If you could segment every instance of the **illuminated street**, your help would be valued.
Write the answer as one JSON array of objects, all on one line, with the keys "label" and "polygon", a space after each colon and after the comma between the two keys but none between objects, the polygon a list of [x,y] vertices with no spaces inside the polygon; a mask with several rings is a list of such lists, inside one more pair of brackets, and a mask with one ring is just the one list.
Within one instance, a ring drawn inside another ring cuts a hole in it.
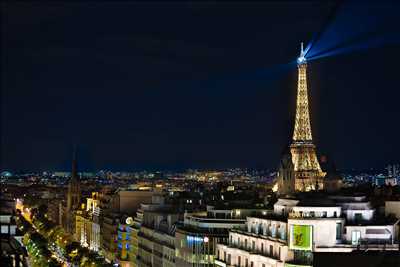
[{"label": "illuminated street", "polygon": [[[30,230],[25,234],[24,239],[31,261],[31,266],[42,266],[46,261],[50,264],[56,264],[56,262],[64,266],[72,266],[76,261],[80,262],[80,266],[90,266],[93,264],[101,265],[106,263],[100,262],[98,257],[93,257],[94,255],[88,253],[73,241],[72,237],[65,233],[61,227],[55,226],[47,220],[45,216],[40,219],[40,215],[32,215],[33,210],[29,207],[24,207],[22,200],[17,199],[16,204],[16,210],[20,211],[22,216],[20,219],[20,227],[21,229],[30,227]],[[75,244],[75,248],[71,250],[67,248]],[[25,223],[21,221],[29,222],[29,226]]]}]

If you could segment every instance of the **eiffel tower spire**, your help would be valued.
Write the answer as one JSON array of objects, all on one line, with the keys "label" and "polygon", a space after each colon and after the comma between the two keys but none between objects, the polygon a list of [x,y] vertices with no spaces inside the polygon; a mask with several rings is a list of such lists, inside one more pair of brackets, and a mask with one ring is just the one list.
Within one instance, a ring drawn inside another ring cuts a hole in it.
[{"label": "eiffel tower spire", "polygon": [[322,179],[324,175],[320,167],[316,154],[316,149],[313,143],[309,110],[309,106],[307,80],[307,61],[303,45],[301,42],[301,49],[299,58],[297,59],[298,67],[298,80],[297,93],[296,108],[295,123],[291,147],[292,160],[294,165],[295,175],[295,191],[306,191],[322,189]]}]

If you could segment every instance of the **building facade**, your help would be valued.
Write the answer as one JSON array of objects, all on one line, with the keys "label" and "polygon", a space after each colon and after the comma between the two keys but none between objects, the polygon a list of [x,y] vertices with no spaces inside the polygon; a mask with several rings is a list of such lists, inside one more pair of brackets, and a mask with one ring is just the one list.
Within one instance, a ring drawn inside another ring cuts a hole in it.
[{"label": "building facade", "polygon": [[61,206],[61,224],[66,231],[71,234],[74,234],[75,230],[75,211],[80,208],[81,202],[81,196],[80,179],[77,172],[77,166],[76,151],[74,150],[72,165],[71,177],[68,183],[66,201],[66,206]]},{"label": "building facade", "polygon": [[[262,216],[247,216],[246,229],[229,229],[229,239],[217,243],[215,265],[223,267],[227,266],[260,267],[279,266],[296,267],[325,266],[315,261],[315,258],[327,258],[323,255],[343,255],[347,253],[357,256],[357,252],[387,251],[392,252],[399,250],[399,219],[392,215],[388,217],[377,213],[365,196],[329,196],[319,197],[308,195],[301,199],[279,199],[275,204],[273,210]],[[394,214],[391,206],[388,214]],[[341,258],[348,260],[348,256]],[[343,263],[337,262],[338,266]]]},{"label": "building facade", "polygon": [[285,262],[289,261],[293,259],[293,251],[289,250],[287,240],[288,236],[287,229],[287,223],[283,217],[275,216],[270,216],[266,215],[257,217],[247,217],[246,226],[246,230],[240,230],[234,229],[229,231],[229,239],[227,243],[221,243],[217,244],[216,260],[215,262],[217,266],[226,267],[224,266],[253,267],[271,267],[284,266]]},{"label": "building facade", "polygon": [[176,266],[175,247],[175,237],[176,223],[182,218],[183,214],[174,206],[165,203],[165,199],[161,194],[157,194],[152,197],[152,202],[148,204],[142,204],[138,212],[135,220],[139,226],[139,230],[137,236],[138,243],[137,264],[139,266],[164,266],[169,267]]},{"label": "building facade", "polygon": [[176,266],[212,266],[215,264],[217,251],[217,244],[222,243],[227,243],[229,238],[229,230],[236,228],[244,228],[246,224],[246,217],[268,212],[264,209],[238,208],[229,207],[207,206],[207,211],[189,214],[185,214],[183,223],[177,226],[175,237],[176,255]]},{"label": "building facade", "polygon": [[74,239],[80,242],[81,246],[86,247],[95,252],[99,252],[101,247],[100,215],[99,198],[99,192],[93,192],[91,196],[86,199],[86,204],[82,204],[80,209],[76,210],[75,215],[75,228]]}]

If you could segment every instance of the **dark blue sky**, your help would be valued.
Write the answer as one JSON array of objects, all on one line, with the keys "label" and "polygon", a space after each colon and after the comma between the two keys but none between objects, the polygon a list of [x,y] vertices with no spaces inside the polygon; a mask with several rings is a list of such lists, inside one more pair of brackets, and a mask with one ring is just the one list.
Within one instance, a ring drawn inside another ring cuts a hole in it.
[{"label": "dark blue sky", "polygon": [[127,170],[141,168],[168,168],[193,167],[202,168],[251,167],[276,168],[282,152],[292,133],[297,76],[296,67],[290,64],[298,55],[300,41],[308,42],[319,35],[318,49],[355,38],[362,33],[361,44],[368,44],[369,28],[376,35],[383,34],[385,42],[358,51],[357,45],[347,53],[319,59],[309,63],[309,83],[312,105],[313,133],[319,154],[326,154],[334,160],[339,168],[359,168],[382,167],[387,163],[399,162],[399,70],[400,53],[398,25],[389,15],[399,11],[399,5],[388,4],[363,7],[364,13],[346,17],[346,7],[331,16],[336,4],[330,3],[215,3],[139,4],[89,1],[85,3],[1,3],[1,169],[22,170],[65,169],[69,166],[73,144],[79,144],[81,169],[107,168]]}]

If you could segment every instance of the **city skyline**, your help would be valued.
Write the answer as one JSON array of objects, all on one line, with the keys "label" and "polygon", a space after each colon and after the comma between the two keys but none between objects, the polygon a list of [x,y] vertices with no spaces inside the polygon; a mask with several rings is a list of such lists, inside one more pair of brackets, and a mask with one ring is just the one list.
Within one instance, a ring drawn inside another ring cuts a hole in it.
[{"label": "city skyline", "polygon": [[1,14],[0,183],[0,266],[19,267],[352,267],[400,267],[400,161],[397,155],[400,110],[398,106],[397,73],[400,52],[399,3],[376,4],[353,2],[221,2],[111,2],[1,2]]},{"label": "city skyline", "polygon": [[[296,77],[296,64],[285,64],[296,60],[299,42],[311,43],[316,33],[323,31],[329,15],[336,6],[332,3],[311,5],[303,3],[288,9],[278,4],[251,4],[242,9],[240,5],[208,4],[176,4],[172,7],[135,4],[105,6],[92,4],[66,5],[62,8],[50,5],[43,6],[26,4],[7,4],[2,25],[2,50],[7,52],[2,59],[1,170],[33,170],[66,169],[70,166],[72,146],[76,143],[81,148],[80,167],[85,170],[111,169],[130,170],[134,169],[215,168],[240,167],[277,168],[282,150],[289,144],[293,130]],[[398,160],[396,151],[400,148],[396,138],[399,126],[396,120],[400,114],[396,106],[399,95],[396,85],[396,65],[400,57],[397,43],[386,43],[370,49],[310,61],[308,75],[311,101],[311,118],[313,122],[313,136],[320,155],[326,155],[334,160],[339,168],[381,168]],[[391,13],[385,17],[377,11],[377,32],[393,30]],[[347,7],[342,5],[331,20],[330,25],[342,19]],[[384,12],[397,10],[398,6],[378,5]],[[113,20],[104,22],[102,18],[108,11]],[[158,19],[152,22],[143,19],[151,14]],[[163,13],[163,8],[169,8],[170,14]],[[90,12],[91,22],[84,19]],[[186,25],[179,24],[185,18]],[[166,22],[162,28],[160,21]]]}]

